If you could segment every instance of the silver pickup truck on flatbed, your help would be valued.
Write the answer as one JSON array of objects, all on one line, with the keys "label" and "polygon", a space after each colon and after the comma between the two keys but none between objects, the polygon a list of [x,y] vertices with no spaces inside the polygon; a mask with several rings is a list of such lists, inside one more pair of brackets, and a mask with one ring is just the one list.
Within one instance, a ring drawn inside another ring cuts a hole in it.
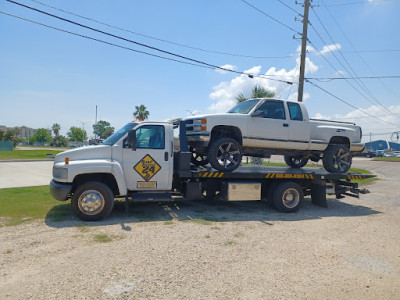
[{"label": "silver pickup truck on flatbed", "polygon": [[361,143],[362,133],[361,128],[352,123],[310,119],[306,108],[303,103],[274,99],[252,99],[240,103],[226,113],[197,116],[185,119],[187,130],[188,143],[193,154],[192,162],[197,165],[205,165],[210,163],[213,168],[225,172],[230,172],[239,167],[243,155],[259,157],[269,157],[270,155],[283,154],[288,165],[295,168],[299,168],[305,166],[309,160],[316,162],[322,159],[324,167],[330,173],[345,173],[350,169],[352,161],[352,155],[363,150],[365,146]]}]

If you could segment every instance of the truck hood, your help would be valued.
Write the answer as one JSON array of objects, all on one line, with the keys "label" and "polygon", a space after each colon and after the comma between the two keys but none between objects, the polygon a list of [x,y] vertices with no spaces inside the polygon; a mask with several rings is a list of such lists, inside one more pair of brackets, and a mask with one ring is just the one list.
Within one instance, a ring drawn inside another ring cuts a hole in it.
[{"label": "truck hood", "polygon": [[186,120],[190,120],[201,119],[205,118],[208,119],[215,118],[219,118],[223,117],[225,118],[241,116],[248,116],[248,114],[230,113],[221,113],[217,114],[210,114],[198,115],[188,118],[184,119]]},{"label": "truck hood", "polygon": [[70,150],[57,154],[53,163],[64,162],[66,157],[68,157],[70,161],[78,160],[99,159],[111,159],[111,155],[112,147],[107,145],[98,145],[92,146],[82,147]]}]

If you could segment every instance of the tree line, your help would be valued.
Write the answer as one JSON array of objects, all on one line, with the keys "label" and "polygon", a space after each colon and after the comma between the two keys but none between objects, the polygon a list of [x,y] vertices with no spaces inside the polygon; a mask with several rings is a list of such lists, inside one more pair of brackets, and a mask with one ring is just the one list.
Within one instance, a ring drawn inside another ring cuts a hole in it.
[{"label": "tree line", "polygon": [[[58,123],[54,123],[50,130],[54,135],[50,134],[48,129],[42,128],[37,129],[31,138],[20,138],[20,129],[16,127],[4,131],[0,129],[0,141],[13,141],[14,148],[19,143],[27,143],[31,145],[38,144],[43,144],[47,143],[53,146],[67,146],[69,142],[85,142],[88,138],[86,130],[75,126],[70,127],[69,131],[67,132],[66,136],[60,135],[61,125]],[[93,133],[97,139],[105,139],[112,135],[115,129],[108,121],[101,120],[93,125]],[[149,117],[150,113],[144,105],[135,106],[135,110],[132,116],[139,121],[143,121]]]}]

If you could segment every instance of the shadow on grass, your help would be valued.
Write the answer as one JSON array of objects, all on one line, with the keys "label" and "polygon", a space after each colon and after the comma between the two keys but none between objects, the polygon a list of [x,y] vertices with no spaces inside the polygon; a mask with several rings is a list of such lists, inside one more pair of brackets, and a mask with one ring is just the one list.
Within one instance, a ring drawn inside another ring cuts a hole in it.
[{"label": "shadow on grass", "polygon": [[125,209],[125,202],[119,200],[115,201],[114,209],[110,215],[103,220],[95,222],[88,222],[82,221],[73,215],[71,208],[69,203],[54,206],[47,214],[45,221],[48,226],[58,228],[82,226],[99,226],[121,224],[121,229],[127,231],[131,230],[130,226],[125,224],[152,222],[165,222],[165,224],[174,224],[170,221],[182,221],[193,222],[204,225],[211,225],[218,222],[255,221],[263,222],[267,224],[272,221],[292,221],[313,220],[330,217],[352,217],[365,216],[379,214],[380,212],[364,206],[351,204],[333,199],[328,199],[328,208],[323,208],[313,205],[310,198],[305,198],[303,205],[298,212],[290,214],[281,213],[276,211],[272,206],[262,201],[234,202],[187,201],[160,202],[156,203],[141,203],[129,202],[129,207],[127,212]]}]

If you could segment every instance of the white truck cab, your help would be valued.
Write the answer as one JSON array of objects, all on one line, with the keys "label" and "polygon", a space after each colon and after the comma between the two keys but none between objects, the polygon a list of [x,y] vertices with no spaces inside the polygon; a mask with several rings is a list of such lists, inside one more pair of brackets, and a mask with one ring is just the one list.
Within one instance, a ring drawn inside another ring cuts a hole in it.
[{"label": "white truck cab", "polygon": [[[53,168],[53,179],[50,185],[51,194],[58,200],[65,201],[73,191],[76,196],[81,189],[84,193],[80,196],[79,205],[87,205],[86,209],[81,206],[79,209],[93,210],[93,215],[97,214],[97,210],[102,210],[102,198],[112,195],[121,196],[127,195],[129,191],[143,191],[147,190],[158,191],[167,191],[172,189],[174,147],[173,124],[164,122],[144,122],[140,123],[130,122],[107,139],[101,145],[84,147],[71,150],[56,155]],[[97,189],[100,184],[103,191],[99,193]],[[135,135],[134,139],[129,140],[129,136]],[[89,192],[87,186],[89,183]]]}]

